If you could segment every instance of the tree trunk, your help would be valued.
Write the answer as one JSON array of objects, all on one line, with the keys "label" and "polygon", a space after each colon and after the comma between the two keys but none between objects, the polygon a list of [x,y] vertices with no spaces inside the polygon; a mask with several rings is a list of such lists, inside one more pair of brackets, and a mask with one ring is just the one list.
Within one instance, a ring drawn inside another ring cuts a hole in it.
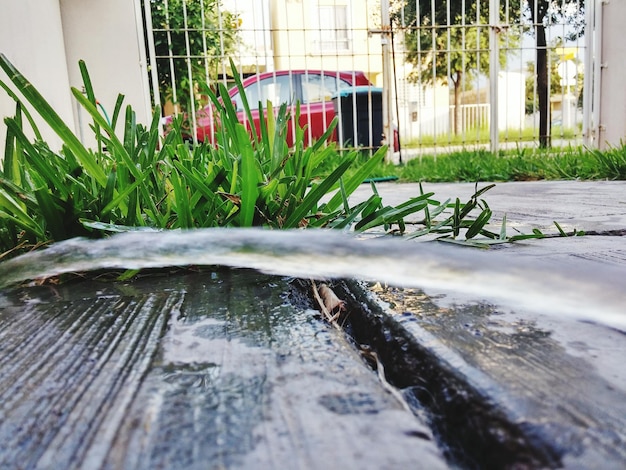
[{"label": "tree trunk", "polygon": [[456,71],[455,73],[456,77],[452,79],[454,86],[454,110],[453,127],[454,135],[458,135],[460,132],[461,111],[460,104],[460,97],[462,78],[462,71]]},{"label": "tree trunk", "polygon": [[545,27],[543,23],[548,10],[549,5],[547,0],[529,1],[528,5],[535,27],[536,66],[535,70],[539,105],[539,143],[540,147],[545,148],[550,146],[550,127],[549,90],[548,53]]},{"label": "tree trunk", "polygon": [[536,69],[537,89],[539,105],[539,144],[541,148],[546,148],[550,146],[550,122],[548,68],[548,55],[545,28],[541,20],[536,27]]}]

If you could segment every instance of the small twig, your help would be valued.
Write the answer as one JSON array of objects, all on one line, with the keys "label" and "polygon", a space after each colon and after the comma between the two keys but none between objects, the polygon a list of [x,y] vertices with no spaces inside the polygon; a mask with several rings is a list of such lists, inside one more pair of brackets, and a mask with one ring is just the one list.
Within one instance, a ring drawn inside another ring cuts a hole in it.
[{"label": "small twig", "polygon": [[[323,317],[338,330],[342,329],[340,325],[336,321],[345,309],[345,302],[339,299],[329,287],[325,284],[321,284],[319,289],[314,280],[311,279],[313,294],[320,307]],[[377,375],[383,387],[398,400],[405,410],[412,413],[412,410],[398,389],[391,385],[387,380],[385,374],[384,366],[375,352],[364,346],[359,347],[363,354],[373,359],[376,363],[376,367]],[[334,308],[338,310],[334,314]]]},{"label": "small twig", "polygon": [[412,413],[412,410],[398,389],[389,383],[386,378],[383,364],[376,353],[367,347],[361,346],[361,350],[363,354],[372,358],[373,358],[376,363],[377,373],[379,379],[383,387],[397,399],[405,410]]}]

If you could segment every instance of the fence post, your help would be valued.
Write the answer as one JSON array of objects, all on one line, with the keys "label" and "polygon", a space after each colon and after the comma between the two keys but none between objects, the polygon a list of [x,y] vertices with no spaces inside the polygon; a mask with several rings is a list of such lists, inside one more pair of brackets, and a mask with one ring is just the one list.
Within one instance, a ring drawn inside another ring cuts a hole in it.
[{"label": "fence post", "polygon": [[490,82],[490,151],[495,154],[499,149],[498,102],[498,84],[499,62],[499,34],[500,30],[499,23],[499,6],[500,0],[490,0],[489,13],[489,28],[490,62],[489,68]]},{"label": "fence post", "polygon": [[[159,107],[162,114],[163,113],[162,104],[159,87],[158,74],[156,58],[153,27],[152,20],[151,6],[150,1],[146,0],[142,2],[145,19],[145,27],[141,24],[141,30],[143,33],[147,47],[146,53],[150,67],[150,76],[152,84],[152,109]],[[159,130],[159,135],[163,136],[163,123],[161,119],[158,126]],[[147,73],[145,79],[148,79]]]},{"label": "fence post", "polygon": [[393,121],[392,104],[392,75],[390,54],[391,52],[391,30],[389,10],[389,0],[381,0],[381,35],[382,57],[383,81],[382,111],[383,115],[383,131],[385,138],[385,143],[389,146],[385,157],[387,162],[391,162],[392,158],[394,143],[394,136],[392,126]]},{"label": "fence post", "polygon": [[594,102],[593,96],[594,84],[599,84],[599,77],[595,77],[595,62],[601,60],[598,56],[597,31],[598,26],[595,21],[595,1],[591,0],[585,6],[585,42],[584,65],[583,102],[583,142],[585,146],[591,147],[592,145],[597,146],[597,141],[595,138],[595,130],[591,127],[596,124],[592,119],[593,115],[591,111],[597,107],[597,102]]}]

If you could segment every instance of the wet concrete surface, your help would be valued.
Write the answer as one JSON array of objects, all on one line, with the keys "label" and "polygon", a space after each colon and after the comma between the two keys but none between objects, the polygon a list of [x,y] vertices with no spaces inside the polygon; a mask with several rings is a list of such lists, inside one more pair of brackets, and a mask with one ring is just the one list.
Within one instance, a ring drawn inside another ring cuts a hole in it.
[{"label": "wet concrete surface", "polygon": [[[192,275],[150,276],[129,283],[83,282],[16,289],[0,298],[0,468],[347,468],[626,468],[626,333],[597,323],[544,312],[506,308],[455,292],[396,288],[350,281],[337,282],[333,288],[350,304],[342,322],[353,343],[323,322],[310,307],[305,288],[274,277],[228,269]],[[562,268],[596,270],[626,275],[626,184],[622,182],[531,182],[499,184],[485,195],[497,224],[506,212],[509,230],[556,232],[555,219],[564,230],[584,230],[595,235],[523,241],[497,248],[514,259],[547,260]],[[365,364],[357,345],[369,346],[384,363],[387,379],[402,392],[413,414],[383,388],[375,373],[376,363]],[[420,193],[417,185],[378,184],[384,203],[394,205]],[[474,184],[424,185],[441,200],[449,197],[470,198]],[[355,196],[371,194],[369,188],[362,187]]]},{"label": "wet concrete surface", "polygon": [[[370,285],[363,291],[375,293],[374,298],[385,300],[382,310],[354,323],[355,334],[364,342],[372,342],[383,351],[399,347],[414,351],[410,356],[424,358],[417,364],[404,361],[407,355],[387,355],[388,365],[397,364],[396,384],[425,401],[434,401],[434,409],[446,410],[455,409],[455,403],[466,404],[477,398],[488,406],[474,415],[493,417],[491,429],[498,429],[498,415],[507,423],[515,424],[516,430],[502,428],[500,434],[508,434],[508,442],[518,442],[530,468],[626,468],[626,332],[603,325],[601,308],[590,311],[587,322],[552,313],[550,304],[542,311],[529,312],[522,308],[505,308],[480,298],[444,290],[419,290]],[[597,273],[597,285],[610,277],[624,280],[624,303],[626,307],[626,182],[541,181],[537,182],[499,183],[483,196],[493,211],[494,230],[506,213],[508,234],[529,233],[535,228],[551,235],[558,235],[554,220],[567,232],[584,230],[587,236],[522,241],[497,247],[498,253],[510,257],[511,264],[521,260],[553,263],[556,269],[587,270]],[[511,466],[505,453],[498,453],[497,446],[483,447],[486,443],[499,441],[497,433],[484,436],[475,453],[458,456],[470,466],[500,468]],[[476,426],[450,431],[451,416],[437,417],[436,412],[431,418],[432,426],[450,442],[457,440],[460,448],[471,449]],[[465,203],[473,193],[476,185],[464,183],[425,184],[424,191],[433,191],[438,200],[458,197]],[[376,186],[386,204],[394,205],[420,193],[418,185],[385,183]],[[378,325],[377,330],[394,331],[401,340],[389,343],[384,336],[373,335],[359,326],[363,322]],[[452,393],[442,384],[446,382],[467,385],[455,387],[463,393]],[[554,292],[554,301],[565,300],[572,292]],[[422,370],[423,377],[411,376],[410,370]],[[363,287],[353,283],[348,292],[358,291]],[[529,448],[539,452],[525,454]]]},{"label": "wet concrete surface", "polygon": [[496,305],[482,303],[450,304],[415,289],[403,289],[350,282],[343,294],[359,305],[346,320],[346,326],[360,343],[371,345],[383,358],[391,380],[410,397],[414,397],[426,412],[438,438],[448,443],[453,460],[468,468],[592,468],[623,468],[626,464],[626,373],[623,366],[626,338],[623,333],[598,325],[554,319],[548,324],[527,313],[501,311]]},{"label": "wet concrete surface", "polygon": [[253,271],[225,269],[194,274],[150,275],[131,282],[72,281],[67,284],[24,287],[3,292],[0,316],[0,468],[109,468],[113,469],[330,468],[448,468],[428,426],[386,390],[343,333],[327,325],[308,305],[307,297],[284,278],[261,275]]}]

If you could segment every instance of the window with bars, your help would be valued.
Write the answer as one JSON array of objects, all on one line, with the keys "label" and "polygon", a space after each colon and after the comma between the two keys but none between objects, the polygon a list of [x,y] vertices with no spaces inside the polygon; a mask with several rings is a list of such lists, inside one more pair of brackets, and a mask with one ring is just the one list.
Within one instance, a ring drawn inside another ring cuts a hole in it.
[{"label": "window with bars", "polygon": [[348,19],[348,10],[346,5],[318,5],[317,17],[319,24],[319,33],[318,40],[314,42],[320,52],[350,51],[350,43]]}]

